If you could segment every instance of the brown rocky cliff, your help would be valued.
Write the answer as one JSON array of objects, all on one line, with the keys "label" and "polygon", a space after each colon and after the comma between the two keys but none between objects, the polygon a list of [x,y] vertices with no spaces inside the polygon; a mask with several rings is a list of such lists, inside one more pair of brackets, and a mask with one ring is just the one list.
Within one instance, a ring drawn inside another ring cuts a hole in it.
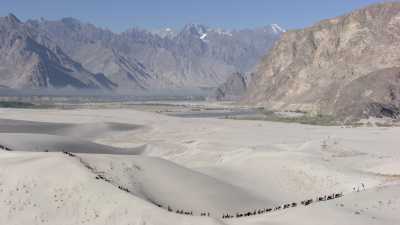
[{"label": "brown rocky cliff", "polygon": [[343,16],[322,21],[311,27],[301,30],[295,30],[286,32],[270,52],[257,67],[257,72],[245,96],[245,103],[266,106],[272,109],[280,109],[312,111],[327,114],[334,114],[338,111],[336,103],[342,93],[342,89],[351,82],[370,73],[387,68],[400,66],[400,3],[384,3],[370,6]]}]

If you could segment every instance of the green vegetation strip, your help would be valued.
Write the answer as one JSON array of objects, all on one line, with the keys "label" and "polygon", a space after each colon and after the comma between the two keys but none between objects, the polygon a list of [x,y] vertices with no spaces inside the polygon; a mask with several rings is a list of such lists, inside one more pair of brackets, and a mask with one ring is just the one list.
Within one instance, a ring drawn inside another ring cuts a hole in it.
[{"label": "green vegetation strip", "polygon": [[341,125],[344,123],[340,123],[334,116],[318,114],[316,115],[305,114],[300,116],[286,117],[288,116],[277,115],[275,112],[266,110],[261,110],[259,111],[260,115],[256,116],[231,116],[225,117],[229,119],[248,120],[261,120],[277,122],[296,123],[313,125],[330,126],[336,126]]},{"label": "green vegetation strip", "polygon": [[0,108],[38,108],[36,109],[43,108],[49,108],[49,106],[47,105],[42,105],[25,102],[13,101],[0,101]]}]

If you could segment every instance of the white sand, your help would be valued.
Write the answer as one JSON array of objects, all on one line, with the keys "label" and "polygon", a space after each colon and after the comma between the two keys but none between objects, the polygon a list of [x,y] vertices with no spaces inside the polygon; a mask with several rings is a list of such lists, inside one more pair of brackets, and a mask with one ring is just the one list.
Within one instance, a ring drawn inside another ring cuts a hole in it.
[{"label": "white sand", "polygon": [[98,138],[105,137],[123,132],[132,131],[141,127],[136,125],[115,123],[85,123],[81,124],[69,123],[56,123],[36,122],[21,120],[16,120],[0,119],[0,146],[13,150],[24,151],[36,151],[41,152],[45,151],[52,152],[60,152],[65,151],[77,153],[91,153],[114,154],[139,154],[144,150],[145,146],[140,146],[133,148],[120,148],[93,143],[89,140],[94,140]]},{"label": "white sand", "polygon": [[[68,207],[49,211],[50,203],[41,202],[47,207],[36,209],[35,213],[48,219],[47,224],[54,224],[65,219],[65,224],[71,224],[86,217],[74,208],[79,204],[89,210],[98,210],[107,216],[114,215],[114,221],[99,220],[87,224],[128,224],[129,218],[142,218],[141,222],[132,220],[131,224],[210,224],[214,223],[229,224],[381,224],[393,225],[400,222],[400,152],[398,148],[400,144],[400,128],[355,128],[323,127],[294,124],[253,121],[241,121],[210,119],[186,119],[130,110],[38,110],[0,109],[0,118],[65,123],[121,123],[143,126],[133,130],[109,132],[105,135],[93,136],[88,139],[97,143],[127,148],[143,145],[147,146],[141,157],[129,156],[79,155],[90,165],[111,178],[118,184],[129,187],[132,193],[128,194],[115,187],[108,189],[106,184],[99,185],[86,170],[70,172],[63,171],[73,165],[78,166],[76,159],[66,157],[59,153],[19,153],[0,152],[0,174],[2,185],[9,190],[15,189],[17,184],[27,179],[22,171],[29,170],[29,176],[38,175],[36,183],[51,189],[63,186],[73,197],[68,201]],[[344,192],[345,196],[337,200],[281,211],[266,215],[219,221],[211,221],[206,218],[183,216],[167,213],[157,207],[147,203],[148,198],[161,203],[196,211],[206,207],[212,212],[231,211],[255,207],[259,204],[282,204],[333,192]],[[6,218],[0,224],[23,224],[28,221],[32,211],[12,211],[14,217],[10,218],[10,207],[7,203],[8,195],[0,204],[5,210],[0,210],[0,218]],[[119,196],[113,206],[95,197],[102,195],[109,199]],[[45,161],[54,154],[58,164],[34,163],[24,163]],[[187,168],[178,167],[173,164],[144,156],[159,157],[176,163]],[[47,192],[33,196],[36,201],[45,201]],[[360,188],[363,182],[368,190],[361,192],[352,192],[353,187]],[[218,196],[209,201],[207,199],[213,189]],[[28,197],[18,193],[18,201],[27,201]],[[128,213],[114,214],[125,207],[130,208]],[[85,189],[84,199],[78,197],[83,193],[75,185]],[[138,165],[144,171],[136,172],[134,165]],[[41,168],[42,164],[48,165],[46,172]],[[46,175],[54,179],[50,182],[45,180]],[[72,173],[74,179],[63,179]],[[229,198],[235,192],[238,198]]]},{"label": "white sand", "polygon": [[135,195],[156,203],[165,207],[169,206],[175,210],[183,209],[189,212],[192,211],[196,216],[203,212],[208,212],[212,215],[218,217],[224,213],[232,213],[244,211],[250,209],[264,208],[268,206],[272,207],[274,204],[270,201],[261,197],[245,191],[231,184],[223,182],[214,178],[185,168],[168,161],[157,158],[146,157],[142,156],[116,156],[112,157],[108,155],[79,155],[84,161],[88,163],[107,177],[111,177],[116,183],[131,190]]},{"label": "white sand", "polygon": [[42,134],[59,135],[89,139],[103,137],[112,133],[117,133],[121,131],[129,131],[141,128],[139,126],[131,124],[113,123],[86,123],[76,124],[75,122],[71,123],[56,123],[36,122],[21,120],[14,120],[0,119],[0,133],[35,133]]},{"label": "white sand", "polygon": [[66,157],[60,153],[24,153],[2,152],[0,159],[0,224],[14,225],[31,224],[50,224],[54,225],[63,224],[75,225],[80,224],[136,224],[140,225],[147,224],[159,224],[163,225],[180,224],[202,224],[207,225],[218,224],[210,218],[204,218],[184,217],[167,212],[147,202],[125,192],[106,182],[96,180],[92,174],[76,160]]},{"label": "white sand", "polygon": [[138,147],[130,149],[126,149],[113,147],[99,144],[88,141],[78,138],[73,138],[65,136],[60,136],[43,134],[21,133],[0,133],[0,145],[12,150],[21,151],[51,152],[59,152],[86,153],[113,154],[129,154],[133,155],[141,153],[144,149],[144,147]]}]

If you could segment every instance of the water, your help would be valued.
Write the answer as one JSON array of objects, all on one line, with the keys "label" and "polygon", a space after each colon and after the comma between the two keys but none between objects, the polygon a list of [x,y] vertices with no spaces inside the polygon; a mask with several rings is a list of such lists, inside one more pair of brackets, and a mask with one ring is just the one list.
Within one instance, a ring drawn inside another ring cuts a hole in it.
[{"label": "water", "polygon": [[224,118],[234,116],[251,116],[260,115],[258,114],[260,113],[253,109],[249,109],[243,110],[244,109],[236,110],[210,110],[198,111],[192,112],[194,111],[186,112],[172,113],[168,113],[168,115],[173,116],[185,118]]}]

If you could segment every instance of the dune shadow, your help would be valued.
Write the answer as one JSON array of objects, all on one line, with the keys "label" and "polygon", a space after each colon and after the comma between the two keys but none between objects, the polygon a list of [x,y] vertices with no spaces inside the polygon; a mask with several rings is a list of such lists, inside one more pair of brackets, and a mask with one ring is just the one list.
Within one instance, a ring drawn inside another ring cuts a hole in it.
[{"label": "dune shadow", "polygon": [[105,123],[89,123],[79,124],[59,123],[39,122],[20,120],[0,119],[0,133],[28,133],[45,134],[66,136],[70,136],[84,138],[93,138],[107,134],[109,132],[123,132],[136,130],[141,128],[144,126],[132,124],[126,124],[109,122]]},{"label": "dune shadow", "polygon": [[135,155],[141,154],[146,149],[146,145],[133,148],[119,148],[95,143],[91,140],[111,133],[120,132],[126,132],[139,129],[143,126],[138,125],[117,123],[98,123],[78,124],[58,123],[38,122],[19,120],[0,119],[0,147],[5,150],[44,152],[59,152],[66,151],[76,153],[116,154]]}]

